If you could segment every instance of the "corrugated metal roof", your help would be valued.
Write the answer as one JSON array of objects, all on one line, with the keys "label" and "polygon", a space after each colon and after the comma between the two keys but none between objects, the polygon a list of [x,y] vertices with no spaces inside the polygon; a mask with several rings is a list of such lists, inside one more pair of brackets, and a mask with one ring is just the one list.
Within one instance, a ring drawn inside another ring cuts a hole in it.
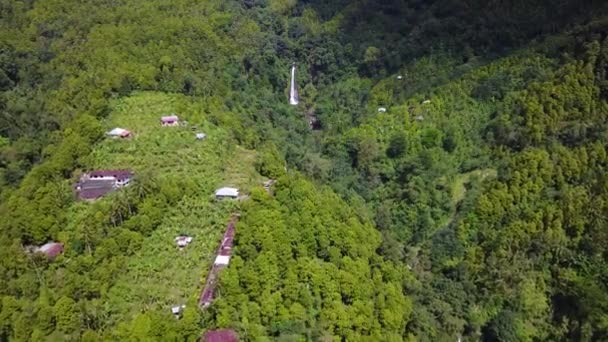
[{"label": "corrugated metal roof", "polygon": [[94,200],[104,196],[106,194],[112,191],[113,187],[109,188],[102,188],[88,189],[84,189],[80,190],[78,194],[80,199],[87,200]]},{"label": "corrugated metal roof", "polygon": [[230,256],[228,255],[218,255],[215,260],[214,264],[217,265],[228,265],[230,260]]},{"label": "corrugated metal roof", "polygon": [[179,121],[179,117],[176,115],[171,115],[167,116],[162,116],[161,119],[162,122],[174,122]]},{"label": "corrugated metal roof", "polygon": [[234,330],[226,329],[221,329],[219,330],[215,330],[207,331],[204,338],[205,342],[238,342],[238,336]]},{"label": "corrugated metal roof", "polygon": [[217,192],[214,194],[219,197],[238,197],[239,193],[239,190],[235,188],[227,187],[223,187],[215,191]]}]

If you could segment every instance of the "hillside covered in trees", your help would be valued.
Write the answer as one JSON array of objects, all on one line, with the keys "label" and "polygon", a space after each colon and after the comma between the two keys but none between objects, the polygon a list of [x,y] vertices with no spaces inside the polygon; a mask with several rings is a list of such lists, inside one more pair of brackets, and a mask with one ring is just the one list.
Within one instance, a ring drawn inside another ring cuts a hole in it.
[{"label": "hillside covered in trees", "polygon": [[[97,0],[0,1],[0,341],[195,341],[208,330],[228,328],[247,341],[608,341],[608,6],[601,1],[363,0],[179,0],[171,1]],[[230,265],[219,275],[215,301],[206,309],[196,304],[228,219],[239,213]],[[93,201],[78,200],[78,180],[90,170],[128,170],[134,174],[131,184]],[[243,195],[239,200],[216,200],[214,190],[223,186],[237,186]],[[291,63],[297,65],[298,106],[288,103]],[[51,257],[32,251],[51,240],[63,244],[62,252]],[[129,139],[109,139],[103,133],[122,126],[133,134]],[[171,113],[180,116],[179,127],[163,127],[158,119]],[[174,238],[183,234],[194,237],[186,248],[176,248]],[[177,320],[170,310],[176,305],[185,305]],[[277,181],[268,190],[261,186],[269,178]]]}]

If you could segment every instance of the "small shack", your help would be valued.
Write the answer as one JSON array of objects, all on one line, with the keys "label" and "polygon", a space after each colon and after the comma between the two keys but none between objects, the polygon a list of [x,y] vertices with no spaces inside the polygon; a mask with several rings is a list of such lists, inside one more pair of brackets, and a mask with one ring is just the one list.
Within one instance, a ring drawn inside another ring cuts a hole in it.
[{"label": "small shack", "polygon": [[424,104],[430,104],[431,102],[431,100],[425,100],[421,103]]},{"label": "small shack", "polygon": [[110,131],[106,132],[106,135],[113,138],[130,138],[132,135],[132,133],[128,130],[121,128],[115,128]]},{"label": "small shack", "polygon": [[206,134],[204,133],[196,133],[196,140],[202,140],[206,139]]},{"label": "small shack", "polygon": [[219,330],[210,330],[205,333],[203,341],[206,342],[239,342],[238,336],[234,330],[228,329],[221,329]]},{"label": "small shack", "polygon": [[227,199],[225,198],[232,199],[237,199],[239,195],[239,190],[235,188],[227,187],[223,187],[217,190],[216,189],[215,195],[216,199]]},{"label": "small shack", "polygon": [[398,80],[402,80],[403,78],[403,76],[402,75],[398,75],[397,78]]},{"label": "small shack", "polygon": [[192,242],[193,238],[189,236],[182,235],[175,238],[176,245],[180,248],[183,248],[190,244]]},{"label": "small shack", "polygon": [[379,107],[378,110],[379,113],[384,113],[388,110],[384,107]]},{"label": "small shack", "polygon": [[172,115],[166,116],[162,116],[161,119],[161,125],[164,126],[175,126],[179,125],[179,118],[177,115],[173,114]]},{"label": "small shack", "polygon": [[173,306],[171,309],[172,314],[173,314],[176,319],[180,319],[182,315],[184,308],[185,310],[186,305],[180,305],[182,306],[177,305],[179,306]]},{"label": "small shack", "polygon": [[214,260],[214,265],[224,267],[229,265],[230,259],[230,255],[217,255],[215,261]]},{"label": "small shack", "polygon": [[53,259],[59,255],[59,254],[63,253],[64,247],[62,243],[54,242],[49,242],[45,244],[34,249],[34,252],[45,254],[49,259]]}]

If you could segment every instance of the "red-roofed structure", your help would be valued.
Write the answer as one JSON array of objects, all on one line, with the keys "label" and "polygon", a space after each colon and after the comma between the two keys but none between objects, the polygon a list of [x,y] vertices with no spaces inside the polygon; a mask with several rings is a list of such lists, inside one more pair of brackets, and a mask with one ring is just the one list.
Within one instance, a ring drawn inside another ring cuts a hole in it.
[{"label": "red-roofed structure", "polygon": [[219,330],[211,330],[206,332],[204,336],[204,342],[238,342],[238,336],[234,330],[226,329]]},{"label": "red-roofed structure", "polygon": [[64,248],[64,247],[62,243],[53,242],[49,242],[35,249],[35,251],[41,253],[45,254],[48,258],[52,259],[56,257],[63,252]]},{"label": "red-roofed structure", "polygon": [[236,223],[238,216],[234,215],[228,225],[224,234],[219,247],[218,248],[214,262],[208,274],[205,286],[199,298],[199,306],[205,308],[209,306],[214,299],[215,292],[215,288],[217,284],[217,279],[220,271],[224,268],[228,266],[230,260],[236,228]]},{"label": "red-roofed structure", "polygon": [[161,125],[166,126],[175,126],[179,124],[179,118],[178,116],[173,114],[174,115],[165,116],[161,117]]}]

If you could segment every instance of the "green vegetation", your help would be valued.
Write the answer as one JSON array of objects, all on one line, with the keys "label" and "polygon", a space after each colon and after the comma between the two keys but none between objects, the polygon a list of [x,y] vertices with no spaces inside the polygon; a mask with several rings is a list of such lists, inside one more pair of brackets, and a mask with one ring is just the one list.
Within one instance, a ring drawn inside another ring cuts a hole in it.
[{"label": "green vegetation", "polygon": [[[195,340],[205,329],[234,328],[245,341],[326,341],[454,341],[595,341],[608,339],[607,251],[608,155],[608,7],[600,2],[408,0],[366,1],[279,0],[138,2],[134,1],[0,1],[0,283],[0,341]],[[241,212],[231,264],[221,275],[217,300],[205,312],[196,308],[196,299],[229,216]],[[137,174],[132,185],[91,204],[75,201],[73,187],[81,173],[94,168],[129,168]],[[27,253],[23,248],[51,240],[63,242],[66,251],[54,260]],[[250,196],[244,202],[216,202],[212,190],[221,185],[237,186]],[[296,107],[287,105],[289,68],[296,61],[301,103]],[[135,136],[128,140],[105,139],[102,133],[114,127],[128,128]],[[188,126],[160,128],[159,116],[176,112]],[[193,234],[195,242],[180,252],[172,239],[180,233]],[[187,304],[182,320],[174,320],[168,308],[176,304]],[[279,180],[269,195],[259,185],[268,178]],[[306,118],[318,117],[321,130],[310,132]],[[207,134],[207,140],[194,140],[198,130]]]},{"label": "green vegetation", "polygon": [[[243,152],[236,150],[228,134],[210,123],[204,113],[204,105],[185,96],[156,93],[138,93],[124,99],[110,102],[112,111],[103,124],[109,128],[119,125],[131,129],[134,135],[131,139],[107,139],[99,143],[83,160],[83,168],[130,168],[136,173],[135,184],[94,203],[74,203],[67,198],[62,209],[66,214],[59,218],[57,230],[49,232],[51,237],[67,243],[66,252],[45,269],[48,262],[25,256],[18,242],[4,252],[7,256],[16,254],[24,257],[4,265],[7,270],[19,268],[27,271],[20,277],[30,280],[28,296],[20,298],[22,306],[16,315],[27,308],[35,320],[40,309],[57,301],[49,319],[56,321],[55,339],[66,338],[83,324],[95,330],[105,327],[106,338],[113,339],[139,338],[151,333],[140,326],[149,319],[155,325],[167,320],[162,336],[179,336],[181,327],[175,323],[170,311],[171,306],[186,304],[190,321],[196,328],[199,312],[196,308],[197,294],[201,280],[209,267],[228,218],[236,208],[234,203],[214,201],[213,191],[224,183],[246,189],[259,181],[251,178],[254,168],[253,162],[242,158]],[[185,127],[160,127],[160,115],[176,112],[190,124]],[[183,250],[176,249],[174,238],[182,233],[194,236],[194,243]],[[47,294],[46,303],[28,302],[39,291]],[[195,125],[209,137],[198,142],[191,128]],[[26,208],[15,208],[12,214],[13,219],[29,215]],[[66,190],[66,197],[71,197],[70,184],[74,179],[55,185]],[[41,332],[31,325],[22,333],[45,335],[53,330]],[[8,281],[6,290],[22,289],[21,284]],[[188,329],[186,333],[196,338],[201,331]],[[226,167],[237,164],[236,158],[241,167],[227,172]],[[58,314],[67,311],[64,323]],[[45,232],[32,232],[36,236]]]},{"label": "green vegetation", "polygon": [[221,297],[213,309],[217,326],[228,326],[236,321],[244,339],[254,339],[263,336],[277,336],[283,339],[299,339],[303,336],[313,340],[342,336],[354,341],[368,335],[375,339],[399,340],[412,310],[412,303],[401,291],[401,284],[409,275],[399,266],[384,260],[375,252],[381,241],[380,236],[367,221],[361,218],[329,189],[320,189],[297,177],[280,179],[273,199],[262,191],[252,192],[252,198],[243,205],[243,216],[238,228],[239,240],[237,254],[228,270],[222,276]]}]

